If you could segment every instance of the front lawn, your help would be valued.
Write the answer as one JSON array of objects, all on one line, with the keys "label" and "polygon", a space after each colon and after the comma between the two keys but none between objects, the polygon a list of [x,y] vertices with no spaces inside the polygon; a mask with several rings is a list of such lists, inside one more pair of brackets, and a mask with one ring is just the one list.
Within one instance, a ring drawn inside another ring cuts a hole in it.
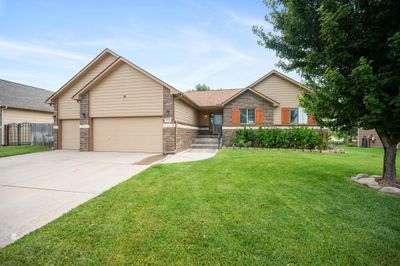
[{"label": "front lawn", "polygon": [[363,264],[398,264],[400,260],[400,197],[380,193],[353,183],[348,177],[358,173],[380,174],[383,151],[376,149],[347,148],[348,154],[327,154],[287,151],[235,150],[221,150],[216,157],[203,161],[165,165],[156,165],[70,212],[53,222],[0,251],[0,263],[9,265],[28,264],[203,264],[277,264],[281,265],[296,264],[336,265]]},{"label": "front lawn", "polygon": [[0,157],[3,157],[16,155],[30,153],[38,152],[43,151],[48,151],[49,149],[49,147],[43,146],[31,146],[27,145],[25,146],[0,146]]}]

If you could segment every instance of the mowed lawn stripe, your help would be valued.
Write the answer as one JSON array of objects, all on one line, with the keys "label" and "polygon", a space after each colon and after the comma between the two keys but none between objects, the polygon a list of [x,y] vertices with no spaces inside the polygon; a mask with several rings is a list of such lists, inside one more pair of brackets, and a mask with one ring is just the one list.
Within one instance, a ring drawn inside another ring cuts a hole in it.
[{"label": "mowed lawn stripe", "polygon": [[383,154],[380,149],[346,148],[347,154],[332,154],[289,151],[249,150],[222,150],[213,158],[202,161],[163,165],[156,165],[64,215],[55,221],[21,239],[0,251],[1,264],[97,264],[101,263],[164,264],[382,264],[397,264],[400,260],[400,198],[377,192],[352,182],[349,177],[358,173],[380,174]]}]

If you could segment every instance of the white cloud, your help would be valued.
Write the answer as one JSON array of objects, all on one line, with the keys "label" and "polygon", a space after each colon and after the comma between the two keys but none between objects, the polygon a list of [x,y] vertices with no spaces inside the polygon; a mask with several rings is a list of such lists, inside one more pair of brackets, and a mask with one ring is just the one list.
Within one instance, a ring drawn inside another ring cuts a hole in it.
[{"label": "white cloud", "polygon": [[241,26],[248,27],[257,26],[264,26],[268,23],[265,20],[256,18],[244,17],[239,15],[235,12],[234,11],[229,9],[225,9],[224,12],[225,13],[230,17],[231,21]]},{"label": "white cloud", "polygon": [[63,45],[74,47],[92,47],[90,46],[97,47],[105,48],[107,47],[111,47],[115,49],[120,49],[137,48],[146,50],[150,50],[151,48],[147,45],[142,44],[135,42],[132,41],[126,38],[115,37],[113,38],[102,39],[86,40],[81,40],[77,41],[71,40],[65,41],[64,40]]},{"label": "white cloud", "polygon": [[10,54],[14,56],[24,56],[28,53],[33,53],[52,57],[65,59],[70,60],[83,62],[87,62],[89,58],[80,54],[61,50],[54,49],[42,46],[38,46],[30,43],[23,43],[6,40],[0,40],[0,56],[6,56],[8,59]]},{"label": "white cloud", "polygon": [[[179,34],[174,35],[175,39],[174,42],[167,41],[173,47],[179,47],[182,57],[177,59],[175,63],[181,67],[175,67],[167,66],[158,68],[157,72],[168,79],[180,89],[185,90],[191,88],[198,83],[203,83],[219,75],[230,75],[226,72],[239,66],[246,67],[246,66],[257,67],[265,66],[265,61],[252,55],[251,51],[244,51],[238,47],[235,47],[235,43],[228,39],[191,27],[187,27],[179,31]],[[241,84],[235,85],[240,86]]]}]

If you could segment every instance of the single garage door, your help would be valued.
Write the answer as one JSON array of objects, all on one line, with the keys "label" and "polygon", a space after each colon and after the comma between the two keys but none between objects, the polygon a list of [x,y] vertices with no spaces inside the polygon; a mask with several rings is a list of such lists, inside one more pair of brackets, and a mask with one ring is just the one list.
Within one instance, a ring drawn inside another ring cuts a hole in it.
[{"label": "single garage door", "polygon": [[162,117],[144,117],[140,118],[93,118],[93,151],[112,151],[135,152],[151,152],[158,153],[162,152]]},{"label": "single garage door", "polygon": [[79,145],[80,131],[79,127],[80,125],[80,121],[78,120],[62,120],[61,123],[61,147],[62,149],[66,149],[79,150]]}]

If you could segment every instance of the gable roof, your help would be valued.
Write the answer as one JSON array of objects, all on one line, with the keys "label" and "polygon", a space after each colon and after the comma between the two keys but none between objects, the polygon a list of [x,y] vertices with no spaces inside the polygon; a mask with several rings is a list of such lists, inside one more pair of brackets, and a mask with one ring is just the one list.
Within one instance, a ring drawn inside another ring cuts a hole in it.
[{"label": "gable roof", "polygon": [[180,92],[176,89],[170,85],[164,82],[158,78],[141,68],[123,57],[119,56],[118,56],[117,60],[116,60],[106,68],[90,81],[80,90],[71,97],[74,99],[79,99],[79,96],[85,92],[91,89],[92,85],[94,84],[103,77],[109,73],[117,66],[121,63],[125,63],[154,81],[167,88],[170,89],[173,94],[179,94]]},{"label": "gable roof", "polygon": [[243,89],[239,88],[237,89],[227,89],[219,90],[201,91],[197,91],[185,92],[184,95],[185,95],[199,106],[201,107],[205,107],[222,106],[223,101],[224,102]]},{"label": "gable roof", "polygon": [[239,91],[231,97],[223,102],[222,104],[224,105],[228,103],[236,98],[242,94],[247,91],[249,91],[253,93],[267,101],[273,104],[273,106],[279,106],[279,102],[276,101],[259,92],[256,91],[249,87],[246,88]]},{"label": "gable roof", "polygon": [[275,70],[272,70],[265,75],[263,76],[259,79],[248,86],[248,87],[252,88],[267,78],[272,75],[276,75],[298,86],[302,89],[307,90],[305,91],[311,92],[311,89],[308,88],[299,82],[279,72]]},{"label": "gable roof", "polygon": [[107,48],[106,48],[82,69],[75,75],[66,83],[46,100],[46,103],[51,103],[52,98],[53,99],[66,89],[71,84],[75,81],[82,75],[86,73],[90,67],[91,67],[103,58],[108,55],[112,55],[117,58],[119,57],[116,53]]},{"label": "gable roof", "polygon": [[6,80],[0,79],[0,105],[5,106],[23,109],[40,111],[49,112],[53,112],[53,109],[49,105],[45,103],[46,99],[54,92],[42,89]]}]

